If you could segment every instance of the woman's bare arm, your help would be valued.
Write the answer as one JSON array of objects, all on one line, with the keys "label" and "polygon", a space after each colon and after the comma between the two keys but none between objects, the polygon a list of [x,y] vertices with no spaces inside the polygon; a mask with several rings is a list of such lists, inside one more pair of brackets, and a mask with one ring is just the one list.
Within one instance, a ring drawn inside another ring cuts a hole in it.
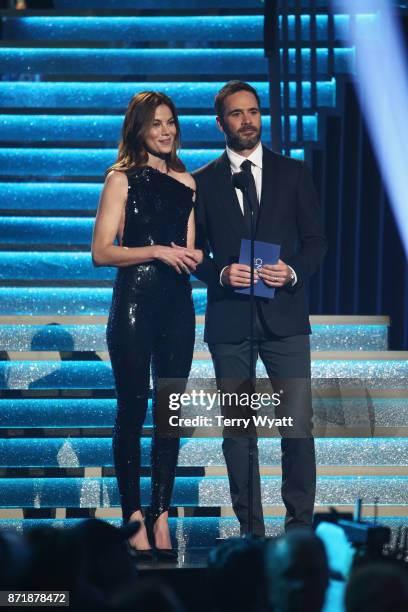
[{"label": "woman's bare arm", "polygon": [[129,248],[113,244],[119,232],[128,192],[128,181],[125,173],[117,171],[112,171],[107,176],[100,200],[94,226],[92,245],[92,259],[95,266],[127,266],[154,260],[152,247],[145,247]]},{"label": "woman's bare arm", "polygon": [[[187,232],[187,246],[183,247],[176,245],[173,241],[171,244],[174,249],[180,252],[187,251],[194,253],[194,257],[196,265],[200,264],[203,259],[203,252],[200,250],[195,248],[195,224],[194,209],[192,209],[188,219]],[[184,178],[183,182],[188,186],[195,190],[196,186],[194,178],[190,174],[186,173],[183,178]],[[193,202],[196,198],[195,192],[193,196]]]},{"label": "woman's bare arm", "polygon": [[112,171],[107,176],[100,200],[95,222],[92,243],[92,259],[95,266],[112,266],[123,267],[152,261],[157,259],[174,268],[177,272],[181,273],[194,267],[190,251],[183,253],[175,253],[171,247],[156,245],[141,247],[125,247],[113,244],[121,229],[121,224],[128,193],[128,181],[125,173],[118,171]]},{"label": "woman's bare arm", "polygon": [[193,209],[190,214],[188,221],[187,232],[187,248],[194,249],[195,247],[195,228],[194,209]]}]

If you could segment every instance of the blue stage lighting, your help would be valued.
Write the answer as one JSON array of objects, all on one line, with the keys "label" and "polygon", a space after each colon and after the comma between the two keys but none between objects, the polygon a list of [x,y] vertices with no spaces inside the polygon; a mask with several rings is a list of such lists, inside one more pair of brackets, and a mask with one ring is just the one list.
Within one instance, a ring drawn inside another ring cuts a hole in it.
[{"label": "blue stage lighting", "polygon": [[408,184],[406,167],[408,156],[408,65],[403,38],[395,13],[394,3],[389,0],[370,0],[368,14],[358,15],[351,13],[349,0],[332,0],[332,9],[351,15],[355,20],[355,26],[349,29],[350,40],[346,43],[355,47],[354,68],[354,76],[357,93],[371,138],[382,176],[406,253],[408,256]]}]

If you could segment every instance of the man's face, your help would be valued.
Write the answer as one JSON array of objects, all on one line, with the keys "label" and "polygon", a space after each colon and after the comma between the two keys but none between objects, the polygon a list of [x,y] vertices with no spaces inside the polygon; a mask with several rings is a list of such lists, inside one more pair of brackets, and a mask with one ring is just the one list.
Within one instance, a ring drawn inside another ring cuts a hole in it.
[{"label": "man's face", "polygon": [[228,147],[238,152],[247,151],[251,151],[257,147],[261,137],[261,116],[256,97],[250,91],[242,90],[228,96],[224,101],[224,111],[222,117],[217,117],[217,123],[219,128],[225,135]]}]

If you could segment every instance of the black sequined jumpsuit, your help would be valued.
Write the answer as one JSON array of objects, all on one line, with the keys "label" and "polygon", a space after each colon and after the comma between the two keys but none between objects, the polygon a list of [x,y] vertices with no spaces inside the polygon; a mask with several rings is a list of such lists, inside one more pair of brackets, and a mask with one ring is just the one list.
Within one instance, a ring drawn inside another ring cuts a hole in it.
[{"label": "black sequined jumpsuit", "polygon": [[[151,450],[152,487],[151,496],[151,516],[155,519],[169,507],[174,481],[179,449],[179,438],[161,437],[157,436],[157,401],[155,385],[160,378],[187,379],[191,367],[194,344],[195,317],[189,275],[178,273],[171,267],[157,260],[152,262],[118,268],[107,327],[107,340],[117,394],[117,411],[113,434],[113,453],[124,523],[128,522],[132,513],[141,508],[140,481],[141,447],[140,439],[148,405],[150,370],[151,365],[153,385],[152,405],[154,425]],[[187,223],[192,207],[193,191],[176,179],[149,166],[143,166],[128,174],[128,190],[122,246],[141,247],[155,244],[169,246],[172,241],[186,247]]]}]

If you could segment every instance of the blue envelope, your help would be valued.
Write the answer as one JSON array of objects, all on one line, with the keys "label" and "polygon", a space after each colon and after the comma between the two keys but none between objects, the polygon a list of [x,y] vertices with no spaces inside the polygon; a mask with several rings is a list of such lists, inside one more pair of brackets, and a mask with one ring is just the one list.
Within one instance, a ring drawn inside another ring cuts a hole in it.
[{"label": "blue envelope", "polygon": [[[272,265],[278,263],[280,252],[280,245],[258,241],[254,241],[254,266],[255,270],[259,269],[265,264],[270,264]],[[267,286],[262,279],[258,279],[258,282],[254,286],[254,296],[261,297],[272,299],[275,293],[275,288]],[[242,239],[240,251],[239,263],[242,264],[250,265],[250,240]],[[236,292],[243,294],[250,294],[250,287],[242,289],[235,289]]]}]

